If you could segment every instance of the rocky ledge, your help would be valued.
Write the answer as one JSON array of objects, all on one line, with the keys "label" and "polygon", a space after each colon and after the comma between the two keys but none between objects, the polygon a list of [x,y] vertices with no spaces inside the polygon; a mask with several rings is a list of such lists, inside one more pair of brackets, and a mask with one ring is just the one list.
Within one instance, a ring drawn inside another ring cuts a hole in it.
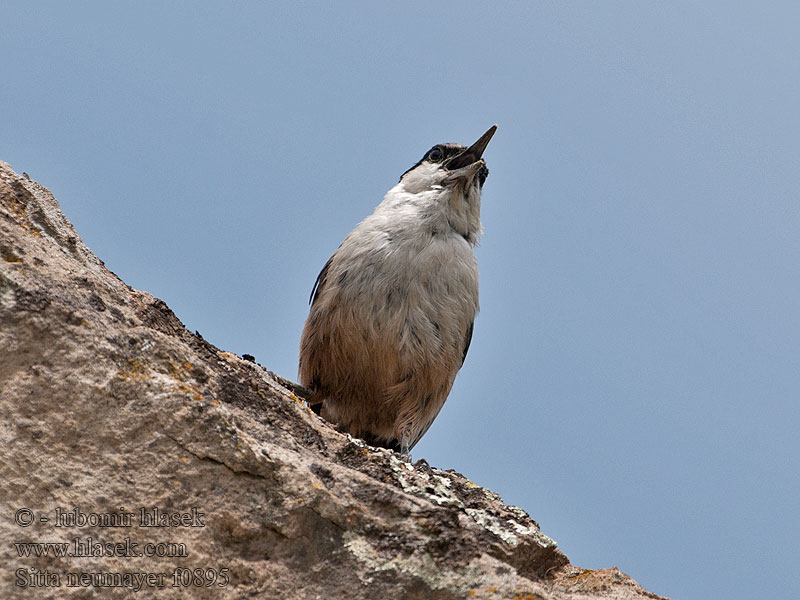
[{"label": "rocky ledge", "polygon": [[163,301],[125,285],[82,241],[49,190],[0,161],[0,511],[0,596],[7,598],[62,598],[66,597],[317,598],[522,599],[657,598],[615,568],[592,571],[575,567],[529,515],[458,473],[431,468],[423,459],[409,465],[391,451],[373,448],[340,433],[310,411],[302,401],[302,388],[189,332]]}]

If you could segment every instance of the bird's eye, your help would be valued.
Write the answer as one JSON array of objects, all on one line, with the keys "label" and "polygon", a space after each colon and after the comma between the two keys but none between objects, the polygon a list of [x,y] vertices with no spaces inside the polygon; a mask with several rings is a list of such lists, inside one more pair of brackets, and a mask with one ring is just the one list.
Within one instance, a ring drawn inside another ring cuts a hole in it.
[{"label": "bird's eye", "polygon": [[432,162],[437,162],[441,161],[444,155],[442,149],[438,147],[434,147],[429,153],[428,156],[429,160],[434,161]]}]

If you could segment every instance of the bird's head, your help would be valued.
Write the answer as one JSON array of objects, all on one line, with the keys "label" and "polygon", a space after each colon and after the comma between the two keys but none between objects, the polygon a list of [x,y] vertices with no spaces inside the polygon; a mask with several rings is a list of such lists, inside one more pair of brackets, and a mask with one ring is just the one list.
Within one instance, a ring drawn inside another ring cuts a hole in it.
[{"label": "bird's head", "polygon": [[488,175],[488,168],[481,156],[498,127],[494,125],[469,147],[451,143],[437,144],[425,153],[421,159],[401,176],[400,181],[407,192],[414,193],[445,187],[467,187],[471,185],[481,189]]},{"label": "bird's head", "polygon": [[403,173],[397,186],[390,191],[389,197],[394,197],[395,193],[404,198],[415,198],[414,203],[420,202],[427,205],[434,202],[453,228],[462,235],[471,243],[476,243],[481,230],[480,221],[480,201],[482,188],[489,171],[482,155],[498,126],[492,125],[475,143],[468,147],[452,143],[437,144],[427,151],[420,161]]}]

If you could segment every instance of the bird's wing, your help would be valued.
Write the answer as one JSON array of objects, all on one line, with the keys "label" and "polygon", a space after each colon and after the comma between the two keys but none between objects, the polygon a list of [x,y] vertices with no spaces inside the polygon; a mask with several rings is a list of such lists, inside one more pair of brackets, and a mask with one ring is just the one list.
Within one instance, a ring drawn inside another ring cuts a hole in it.
[{"label": "bird's wing", "polygon": [[468,330],[466,334],[464,347],[462,359],[462,367],[466,358],[471,342],[473,334],[474,324],[474,320],[470,322]]},{"label": "bird's wing", "polygon": [[313,305],[320,293],[326,281],[327,273],[335,254],[334,254],[327,261],[317,277],[309,298],[309,304]]}]

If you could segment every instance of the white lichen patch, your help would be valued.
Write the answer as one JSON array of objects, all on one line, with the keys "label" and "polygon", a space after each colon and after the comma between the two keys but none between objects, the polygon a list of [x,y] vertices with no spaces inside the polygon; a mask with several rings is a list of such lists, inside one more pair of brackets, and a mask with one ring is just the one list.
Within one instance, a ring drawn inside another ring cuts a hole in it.
[{"label": "white lichen patch", "polygon": [[506,522],[511,525],[519,535],[533,538],[538,545],[547,548],[552,547],[556,547],[557,543],[551,538],[542,533],[538,528],[534,526],[528,527],[510,519]]},{"label": "white lichen patch", "polygon": [[355,445],[360,448],[365,449],[368,447],[366,443],[362,440],[358,438],[353,437],[351,434],[347,433],[346,436],[349,442]]},{"label": "white lichen patch", "polygon": [[504,504],[500,495],[493,491],[483,487],[483,493],[486,498],[491,502],[496,502],[502,504]]},{"label": "white lichen patch", "polygon": [[510,505],[506,505],[506,511],[510,512],[520,520],[529,520],[530,516],[522,509],[516,506]]},{"label": "white lichen patch", "polygon": [[14,290],[10,286],[0,289],[0,307],[6,310],[10,310],[14,308],[16,304],[16,299]]},{"label": "white lichen patch", "polygon": [[517,546],[519,542],[517,535],[510,531],[506,523],[506,527],[500,520],[481,509],[466,508],[466,511],[473,519],[477,523],[513,547]]},{"label": "white lichen patch", "polygon": [[[516,547],[520,542],[519,536],[531,538],[537,545],[547,548],[557,546],[556,542],[551,538],[543,534],[532,522],[530,526],[524,525],[512,519],[508,519],[502,520],[492,515],[481,509],[475,509],[467,508],[466,511],[473,519],[477,523],[492,533],[511,546]],[[524,512],[518,509],[523,515]]]},{"label": "white lichen patch", "polygon": [[425,473],[417,471],[412,464],[399,460],[393,453],[389,458],[389,463],[397,481],[405,492],[426,499],[439,505],[446,505],[463,507],[461,500],[452,492],[450,479],[437,475],[430,476]]}]

